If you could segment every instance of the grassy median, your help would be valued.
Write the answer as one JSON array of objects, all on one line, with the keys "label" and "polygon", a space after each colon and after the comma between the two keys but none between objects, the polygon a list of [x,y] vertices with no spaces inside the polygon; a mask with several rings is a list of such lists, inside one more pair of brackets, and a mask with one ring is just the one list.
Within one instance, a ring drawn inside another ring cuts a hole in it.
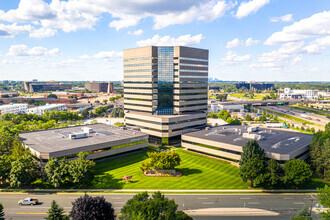
[{"label": "grassy median", "polygon": [[[145,177],[140,169],[140,163],[147,159],[147,150],[143,150],[134,154],[108,159],[97,163],[96,165],[97,175],[88,188],[103,189],[247,189],[250,184],[242,181],[238,174],[238,167],[236,167],[227,162],[207,157],[180,149],[176,151],[181,155],[181,165],[176,169],[185,174],[181,177]],[[133,177],[130,182],[126,183],[122,180],[123,175],[132,175]]]}]

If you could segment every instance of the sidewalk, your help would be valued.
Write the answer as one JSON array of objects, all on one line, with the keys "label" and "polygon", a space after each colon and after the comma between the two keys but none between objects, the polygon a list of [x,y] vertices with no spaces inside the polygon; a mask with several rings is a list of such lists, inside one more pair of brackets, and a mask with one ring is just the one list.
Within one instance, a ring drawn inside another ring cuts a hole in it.
[{"label": "sidewalk", "polygon": [[112,192],[116,193],[127,192],[142,192],[146,191],[149,192],[153,192],[157,191],[171,193],[313,193],[318,191],[315,189],[287,189],[269,190],[265,190],[259,189],[261,190],[245,189],[241,190],[211,189],[0,189],[0,192],[20,192],[24,191],[29,192]]}]

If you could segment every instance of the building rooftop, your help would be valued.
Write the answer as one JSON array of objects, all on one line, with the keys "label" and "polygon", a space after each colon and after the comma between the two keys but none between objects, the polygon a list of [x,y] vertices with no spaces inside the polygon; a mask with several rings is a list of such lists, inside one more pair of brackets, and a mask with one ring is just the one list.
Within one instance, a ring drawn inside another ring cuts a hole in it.
[{"label": "building rooftop", "polygon": [[[294,132],[286,130],[280,129],[270,129],[259,127],[258,131],[250,132],[250,134],[254,134],[262,136],[258,142],[260,146],[267,152],[281,154],[289,154],[297,150],[306,146],[311,143],[313,135],[309,134]],[[254,140],[247,138],[243,137],[243,133],[248,133],[248,126],[232,125],[225,125],[217,127],[210,130],[205,130],[188,133],[183,136],[189,137],[193,137],[232,145],[241,146],[243,147],[249,140]]]},{"label": "building rooftop", "polygon": [[[66,150],[81,148],[88,146],[117,141],[125,139],[137,138],[138,142],[138,138],[147,136],[148,135],[139,131],[129,129],[125,130],[119,127],[109,125],[101,124],[88,124],[90,125],[75,126],[71,127],[38,131],[20,133],[19,136],[25,145],[39,152],[46,153],[51,153]],[[79,134],[85,133],[87,135],[83,138],[70,139],[70,135]]]},{"label": "building rooftop", "polygon": [[43,106],[33,107],[28,109],[31,110],[39,109],[37,110],[43,110],[59,106],[65,106],[65,104],[47,104]]}]

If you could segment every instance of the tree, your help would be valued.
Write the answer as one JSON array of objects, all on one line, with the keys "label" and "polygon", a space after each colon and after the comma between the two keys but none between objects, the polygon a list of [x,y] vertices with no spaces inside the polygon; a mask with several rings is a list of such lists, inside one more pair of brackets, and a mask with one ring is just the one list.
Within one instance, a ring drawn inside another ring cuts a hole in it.
[{"label": "tree", "polygon": [[320,213],[325,219],[330,219],[330,187],[327,185],[326,184],[324,188],[318,188],[318,193],[317,197],[321,205],[327,208],[327,210]]},{"label": "tree", "polygon": [[68,176],[68,165],[69,165],[66,159],[64,158],[60,160],[61,159],[56,158],[53,158],[49,159],[44,169],[44,172],[48,181],[56,188],[61,186],[64,182]]},{"label": "tree", "polygon": [[48,217],[47,215],[46,220],[64,220],[69,219],[67,215],[66,217],[64,214],[64,209],[60,206],[57,204],[55,200],[53,200],[51,204],[51,206],[49,210],[48,211]]},{"label": "tree", "polygon": [[243,149],[242,155],[241,153],[241,158],[239,162],[239,165],[242,165],[249,160],[253,158],[257,158],[263,160],[265,155],[264,150],[261,148],[256,140],[252,140],[254,141],[249,141],[244,145],[242,151]]},{"label": "tree", "polygon": [[143,192],[143,193],[135,195],[132,199],[128,200],[124,206],[121,210],[122,215],[118,218],[121,220],[142,220],[146,219],[173,220],[191,220],[192,218],[188,216],[188,215],[181,211],[177,211],[178,205],[173,201],[175,200],[170,200],[163,195],[159,192],[155,192],[150,199],[147,192]]},{"label": "tree", "polygon": [[329,154],[330,156],[330,129],[328,128],[327,127],[330,123],[328,123],[325,130],[326,131],[319,131],[315,133],[313,137],[312,142],[310,145],[310,151],[312,166],[313,169],[316,174],[323,177],[324,178],[330,178],[330,159]]},{"label": "tree", "polygon": [[56,94],[50,94],[46,97],[48,98],[51,99],[49,98],[57,99],[58,98]]},{"label": "tree", "polygon": [[[258,142],[254,140],[255,141],[249,141],[243,146],[243,150],[239,164],[240,168],[239,169],[239,174],[243,181],[251,181],[251,186],[255,186],[263,183],[265,180],[263,175],[265,170],[264,157],[264,150],[259,146]],[[256,181],[254,183],[254,180],[258,180]]]},{"label": "tree", "polygon": [[299,159],[294,158],[285,162],[284,168],[284,172],[285,176],[284,177],[284,181],[286,184],[298,186],[303,185],[307,183],[311,180],[312,174],[310,167],[311,166],[307,164],[303,161]]},{"label": "tree", "polygon": [[24,156],[11,163],[10,179],[10,183],[11,187],[18,187],[31,185],[31,183],[37,179],[40,175],[40,169],[39,165],[35,162],[33,157],[31,156],[33,155],[27,155],[29,156]]},{"label": "tree", "polygon": [[78,159],[70,161],[68,171],[69,173],[69,177],[70,181],[78,185],[85,185],[91,181],[93,180],[94,176],[95,169],[95,165],[94,161],[86,160],[86,153],[82,152],[81,151],[78,155]]},{"label": "tree", "polygon": [[[147,170],[151,168],[156,169],[174,169],[175,167],[180,165],[181,159],[179,154],[175,152],[171,151],[169,152],[148,152],[147,154],[150,159],[150,161],[142,162],[142,167],[146,166],[147,168],[146,167]],[[147,166],[145,165],[148,164]]]},{"label": "tree", "polygon": [[267,171],[266,170],[267,174],[268,183],[271,187],[272,186],[279,184],[281,180],[279,174],[282,170],[279,164],[276,160],[272,159],[271,158],[268,162]]},{"label": "tree", "polygon": [[309,210],[306,205],[305,205],[301,211],[300,211],[296,217],[292,217],[291,220],[312,220],[311,214]]},{"label": "tree", "polygon": [[103,196],[91,197],[89,195],[85,194],[84,196],[80,197],[73,202],[72,203],[72,209],[70,213],[70,217],[75,220],[113,220],[115,219],[115,215],[114,210],[111,203],[107,202]]},{"label": "tree", "polygon": [[0,203],[0,220],[5,220],[5,216],[4,209],[3,205]]}]

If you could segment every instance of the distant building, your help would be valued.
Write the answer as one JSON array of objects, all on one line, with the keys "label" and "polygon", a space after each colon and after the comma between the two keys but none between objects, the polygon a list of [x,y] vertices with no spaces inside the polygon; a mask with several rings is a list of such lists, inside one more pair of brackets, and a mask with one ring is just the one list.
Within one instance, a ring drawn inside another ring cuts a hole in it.
[{"label": "distant building", "polygon": [[45,82],[37,81],[25,81],[24,84],[24,89],[27,91],[31,92],[48,91],[67,90],[73,89],[72,88],[72,84],[69,84],[52,81]]},{"label": "distant building", "polygon": [[7,113],[20,114],[24,114],[27,110],[28,105],[26,104],[16,104],[10,103],[12,104],[5,105],[1,105],[0,108],[0,116],[2,116],[2,115]]},{"label": "distant building", "polygon": [[114,89],[113,88],[113,83],[111,82],[85,82],[85,88],[92,91],[93,92],[98,92],[109,93],[113,93]]},{"label": "distant building", "polygon": [[0,98],[8,98],[17,97],[18,95],[18,93],[16,92],[0,92]]},{"label": "distant building", "polygon": [[258,91],[256,90],[265,91],[270,91],[274,90],[274,84],[270,83],[255,83],[243,82],[240,82],[236,83],[236,88],[240,90],[249,90]]},{"label": "distant building", "polygon": [[190,150],[214,155],[236,161],[240,161],[243,146],[250,140],[258,140],[260,147],[264,149],[266,157],[277,160],[281,163],[283,163],[288,160],[295,158],[305,160],[309,155],[309,144],[311,143],[313,135],[285,130],[243,126],[231,125],[224,125],[212,129],[193,132],[182,135],[182,142],[181,146]]},{"label": "distant building", "polygon": [[30,108],[27,111],[28,115],[29,114],[43,115],[45,112],[50,111],[66,111],[67,109],[66,105],[64,104],[47,104],[43,106],[41,106]]},{"label": "distant building", "polygon": [[179,46],[149,46],[145,47],[124,50],[124,97],[125,119],[127,125],[139,127],[144,132],[149,134],[149,141],[152,143],[163,144],[180,144],[181,138],[181,134],[205,127],[208,119],[206,115],[207,109],[208,83],[208,50]]},{"label": "distant building", "polygon": [[220,111],[224,110],[233,111],[242,111],[244,110],[244,106],[245,105],[241,104],[222,103],[220,104],[211,104],[211,108],[212,112],[217,113]]},{"label": "distant building", "polygon": [[[76,96],[77,98],[81,98],[85,97],[85,94],[83,93],[78,93],[62,92],[53,92],[50,94],[54,94],[59,98],[67,98]],[[44,97],[46,98],[50,95],[48,94],[44,94]]]},{"label": "distant building", "polygon": [[317,99],[319,95],[319,94],[318,90],[292,90],[289,88],[285,88],[283,93],[280,93],[280,99]]},{"label": "distant building", "polygon": [[47,160],[51,158],[58,158],[62,157],[75,158],[79,152],[89,152],[87,159],[94,159],[101,158],[123,153],[140,149],[148,146],[148,135],[139,131],[129,129],[125,130],[119,127],[102,124],[90,124],[90,125],[67,127],[68,128],[50,129],[46,130],[20,133],[19,135],[25,147],[30,149],[31,153],[42,160]]}]

